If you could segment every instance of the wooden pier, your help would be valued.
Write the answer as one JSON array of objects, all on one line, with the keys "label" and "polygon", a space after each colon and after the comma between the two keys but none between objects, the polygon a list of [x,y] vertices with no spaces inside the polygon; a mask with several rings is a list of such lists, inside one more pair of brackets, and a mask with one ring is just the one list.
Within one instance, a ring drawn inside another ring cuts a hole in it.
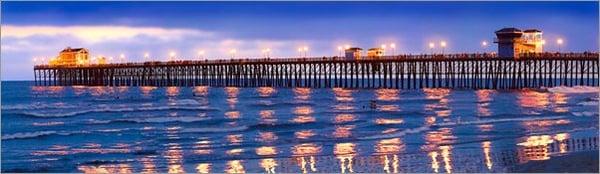
[{"label": "wooden pier", "polygon": [[533,88],[559,86],[575,86],[579,85],[598,86],[599,72],[599,53],[543,53],[523,55],[517,59],[496,57],[488,54],[407,55],[386,56],[375,59],[367,58],[356,60],[349,60],[343,57],[299,58],[277,58],[182,61],[131,63],[120,63],[97,65],[73,66],[60,66],[38,65],[34,67],[35,84],[41,86],[67,86],[76,85],[99,86],[215,86],[258,87],[267,86],[271,87],[350,88],[395,88],[399,89],[442,88],[497,89]]}]

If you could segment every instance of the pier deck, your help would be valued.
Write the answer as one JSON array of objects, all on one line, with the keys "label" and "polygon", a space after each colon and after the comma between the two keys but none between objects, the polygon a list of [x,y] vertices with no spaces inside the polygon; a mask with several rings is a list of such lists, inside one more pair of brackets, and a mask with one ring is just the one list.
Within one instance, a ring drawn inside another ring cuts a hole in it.
[{"label": "pier deck", "polygon": [[550,87],[555,86],[574,86],[579,85],[598,86],[599,70],[599,53],[545,53],[524,55],[517,59],[501,58],[486,54],[410,55],[386,56],[375,59],[368,58],[356,60],[351,60],[341,57],[236,59],[218,60],[191,60],[160,62],[118,63],[98,65],[72,66],[60,66],[38,65],[34,67],[35,84],[42,86],[67,86],[76,85],[99,86],[205,86],[268,87],[355,88],[394,88],[401,89],[438,88],[504,89]]}]

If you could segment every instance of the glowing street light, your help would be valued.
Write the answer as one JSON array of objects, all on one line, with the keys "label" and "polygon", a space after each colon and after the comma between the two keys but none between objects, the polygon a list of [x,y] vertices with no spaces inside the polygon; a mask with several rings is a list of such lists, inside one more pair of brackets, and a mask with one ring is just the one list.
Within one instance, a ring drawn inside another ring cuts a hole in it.
[{"label": "glowing street light", "polygon": [[298,48],[298,50],[300,54],[301,58],[302,57],[302,53],[304,53],[304,57],[307,57],[307,52],[309,48],[307,46],[303,46],[303,47]]},{"label": "glowing street light", "polygon": [[119,59],[120,63],[124,63],[125,59],[125,55],[124,54],[120,54],[119,58],[121,59]]},{"label": "glowing street light", "polygon": [[38,65],[38,59],[34,57],[32,61],[34,62],[34,65]]},{"label": "glowing street light", "polygon": [[203,59],[205,52],[204,50],[199,50],[198,53],[199,59]]},{"label": "glowing street light", "polygon": [[481,42],[481,46],[482,46],[484,52],[487,50],[488,42],[484,40],[484,41]]},{"label": "glowing street light", "polygon": [[446,42],[445,41],[441,41],[440,44],[440,45],[442,49],[442,54],[444,54],[444,50],[446,46]]},{"label": "glowing street light", "polygon": [[232,59],[235,58],[235,55],[237,51],[236,49],[232,49],[228,52],[232,55],[231,56]]},{"label": "glowing street light", "polygon": [[350,47],[351,46],[347,44],[343,47],[346,49],[349,49]]},{"label": "glowing street light", "polygon": [[114,58],[113,57],[109,57],[108,62],[109,60],[109,63],[113,61]]},{"label": "glowing street light", "polygon": [[397,54],[395,53],[396,49],[396,44],[395,43],[391,43],[390,46],[390,47],[392,50],[392,55],[393,55]]},{"label": "glowing street light", "polygon": [[144,61],[148,61],[149,59],[149,55],[150,57],[149,53],[146,52],[144,55]]},{"label": "glowing street light", "polygon": [[41,59],[41,64],[44,64],[45,62],[45,58],[43,56]]},{"label": "glowing street light", "polygon": [[435,47],[435,43],[431,42],[429,43],[429,47],[430,49],[432,54],[433,54],[433,50]]},{"label": "glowing street light", "polygon": [[338,56],[340,56],[341,57],[343,53],[342,54],[343,49],[342,46],[339,46],[337,47],[338,51]]},{"label": "glowing street light", "polygon": [[560,52],[561,51],[561,47],[563,43],[563,39],[562,38],[558,38],[556,42],[557,42],[558,46],[558,51]]},{"label": "glowing street light", "polygon": [[263,55],[265,58],[269,58],[270,57],[269,54],[271,51],[271,49],[269,48],[264,49],[262,51]]},{"label": "glowing street light", "polygon": [[173,61],[175,59],[176,53],[173,51],[172,50],[169,54],[169,61]]}]

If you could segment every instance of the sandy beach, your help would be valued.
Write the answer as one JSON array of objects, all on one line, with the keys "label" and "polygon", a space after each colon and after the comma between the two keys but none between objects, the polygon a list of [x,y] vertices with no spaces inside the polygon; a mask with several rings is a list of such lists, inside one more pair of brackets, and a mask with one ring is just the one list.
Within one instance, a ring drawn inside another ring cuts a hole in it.
[{"label": "sandy beach", "polygon": [[571,173],[599,173],[599,161],[598,150],[595,151],[588,151],[572,153],[561,156],[555,156],[548,160],[542,161],[531,161],[527,163],[515,166],[512,172],[527,173],[562,173],[566,172]]}]

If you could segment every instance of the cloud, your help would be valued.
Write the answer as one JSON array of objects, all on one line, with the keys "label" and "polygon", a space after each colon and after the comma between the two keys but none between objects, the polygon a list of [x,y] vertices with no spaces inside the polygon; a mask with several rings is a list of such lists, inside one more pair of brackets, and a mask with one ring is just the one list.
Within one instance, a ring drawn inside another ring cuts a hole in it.
[{"label": "cloud", "polygon": [[35,58],[45,58],[45,60],[58,55],[58,52],[66,47],[84,47],[89,49],[92,56],[98,56],[115,57],[121,54],[126,55],[128,61],[142,61],[144,53],[149,53],[154,60],[165,60],[170,51],[176,52],[179,59],[198,59],[198,50],[205,50],[204,58],[213,59],[231,58],[230,49],[237,49],[235,58],[254,58],[263,57],[261,50],[267,48],[272,50],[270,55],[275,57],[286,57],[298,55],[294,48],[306,44],[317,47],[316,43],[285,39],[274,39],[239,37],[231,37],[229,34],[217,31],[210,31],[199,29],[150,27],[116,26],[69,26],[3,25],[2,28],[0,53],[2,70],[2,80],[31,79],[32,74],[23,70],[29,71],[35,62],[31,61]]},{"label": "cloud", "polygon": [[130,40],[140,36],[154,38],[162,41],[179,40],[188,37],[209,37],[214,36],[213,32],[204,31],[193,29],[173,29],[154,27],[140,27],[118,26],[38,26],[23,26],[7,25],[2,27],[2,38],[16,38],[20,39],[38,36],[61,37],[73,37],[83,42],[92,44],[109,41]]}]

